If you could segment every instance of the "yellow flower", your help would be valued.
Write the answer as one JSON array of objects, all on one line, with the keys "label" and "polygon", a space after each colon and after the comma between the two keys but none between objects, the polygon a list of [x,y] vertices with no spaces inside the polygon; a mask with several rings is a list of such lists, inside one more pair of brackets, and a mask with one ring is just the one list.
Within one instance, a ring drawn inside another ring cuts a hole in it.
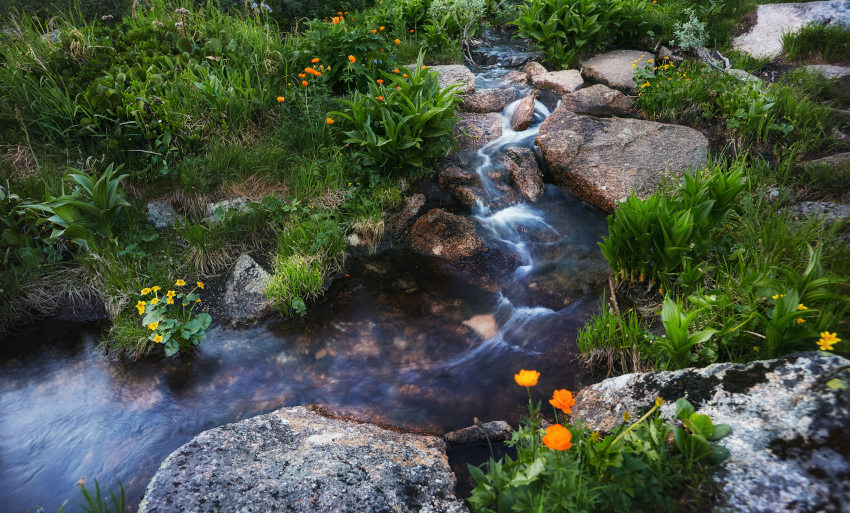
[{"label": "yellow flower", "polygon": [[195,301],[195,303],[200,303],[201,301],[200,297],[199,299],[198,297]]},{"label": "yellow flower", "polygon": [[177,285],[175,286],[185,286],[186,284],[186,282],[182,279],[178,279],[175,284]]},{"label": "yellow flower", "polygon": [[167,297],[172,298],[176,295],[176,292],[173,290],[169,290],[166,294]]},{"label": "yellow flower", "polygon": [[162,289],[161,288],[160,286],[153,286],[155,287],[151,287],[151,291],[153,292],[157,292]]},{"label": "yellow flower", "polygon": [[651,86],[650,82],[647,82],[643,84],[642,83],[641,88],[643,88]]},{"label": "yellow flower", "polygon": [[196,282],[198,288],[202,289],[202,291],[205,287],[203,282],[199,281]]},{"label": "yellow flower", "polygon": [[775,300],[780,298],[785,296],[783,295],[785,294],[775,294],[777,295],[772,295],[771,298]]},{"label": "yellow flower", "polygon": [[808,307],[807,307],[802,303],[798,305],[797,310],[800,311],[808,310]]},{"label": "yellow flower", "polygon": [[149,329],[152,330],[152,331],[157,329],[159,325],[159,322],[153,322],[147,325],[148,330]]},{"label": "yellow flower", "polygon": [[821,351],[833,350],[833,345],[841,341],[843,339],[838,338],[836,333],[832,333],[825,331],[820,333],[820,338],[817,343]]},{"label": "yellow flower", "polygon": [[351,63],[356,63],[356,57],[352,55],[350,55],[349,54],[348,59]]},{"label": "yellow flower", "polygon": [[144,314],[145,310],[145,305],[147,304],[143,301],[138,301],[136,305],[135,305],[137,309],[140,316]]},{"label": "yellow flower", "polygon": [[168,297],[167,299],[166,297],[166,303],[169,305],[173,305],[174,303],[174,299],[172,297]]},{"label": "yellow flower", "polygon": [[146,287],[147,288],[144,288],[140,291],[141,295],[146,295],[150,293],[151,291],[151,289]]},{"label": "yellow flower", "polygon": [[164,338],[160,335],[158,334],[154,336],[154,342],[157,343],[161,343],[163,339]]},{"label": "yellow flower", "polygon": [[796,321],[799,324],[806,323],[807,321],[805,319],[801,318],[797,318]]},{"label": "yellow flower", "polygon": [[153,305],[158,303],[159,302],[159,298],[155,298],[157,297],[151,299],[150,304],[152,304]]},{"label": "yellow flower", "polygon": [[518,385],[526,387],[534,386],[537,384],[540,373],[534,370],[527,370],[521,369],[518,373],[514,375],[515,380]]},{"label": "yellow flower", "polygon": [[278,102],[280,103],[285,101],[285,97],[283,96],[278,96],[277,99]]}]

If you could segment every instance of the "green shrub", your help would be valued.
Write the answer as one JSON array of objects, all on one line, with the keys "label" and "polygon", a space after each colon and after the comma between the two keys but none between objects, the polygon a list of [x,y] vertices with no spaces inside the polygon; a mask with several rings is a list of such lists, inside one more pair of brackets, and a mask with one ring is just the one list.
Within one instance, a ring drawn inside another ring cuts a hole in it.
[{"label": "green shrub", "polygon": [[843,60],[850,58],[850,27],[836,23],[829,24],[813,23],[804,26],[797,32],[790,33],[786,32],[782,34],[782,47],[789,60],[814,60],[818,61]]},{"label": "green shrub", "polygon": [[[659,397],[653,407],[636,421],[628,424],[629,415],[624,412],[624,422],[606,436],[585,427],[580,423],[565,426],[559,423],[559,411],[555,410],[555,424],[543,430],[538,407],[529,402],[530,416],[524,420],[507,445],[516,449],[516,458],[491,459],[480,468],[468,466],[476,484],[468,500],[474,512],[501,512],[531,511],[591,513],[617,511],[652,512],[677,510],[677,499],[686,493],[693,502],[703,502],[698,493],[710,487],[710,469],[729,455],[725,449],[713,443],[731,431],[727,425],[715,425],[708,416],[695,413],[694,407],[684,399],[677,401],[677,416],[683,427],[675,427],[655,413],[664,401]],[[558,390],[550,402],[564,413],[569,413],[574,401],[568,391]],[[675,439],[675,446],[668,443],[670,438]]]},{"label": "green shrub", "polygon": [[639,37],[644,23],[643,12],[648,2],[640,0],[525,0],[525,5],[517,19],[511,22],[517,26],[519,37],[529,38],[548,60],[564,68],[571,66],[577,59],[586,54],[602,50],[621,40]]},{"label": "green shrub", "polygon": [[451,144],[454,126],[458,119],[453,109],[459,100],[454,92],[456,86],[440,89],[436,72],[429,71],[422,64],[421,52],[415,70],[397,69],[397,73],[382,73],[381,83],[370,82],[368,93],[355,92],[350,100],[342,100],[346,107],[344,111],[331,112],[329,116],[341,118],[353,125],[353,129],[346,132],[346,142],[354,145],[356,156],[372,173],[369,181],[379,181],[382,173],[397,175],[404,171],[412,175],[432,160],[446,154]]}]

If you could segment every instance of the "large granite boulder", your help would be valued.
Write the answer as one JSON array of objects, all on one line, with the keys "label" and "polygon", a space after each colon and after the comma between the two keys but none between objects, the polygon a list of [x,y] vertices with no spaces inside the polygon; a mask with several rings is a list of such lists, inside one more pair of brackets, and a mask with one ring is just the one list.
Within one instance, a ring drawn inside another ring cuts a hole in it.
[{"label": "large granite boulder", "polygon": [[477,113],[461,113],[460,119],[454,129],[459,150],[475,150],[479,149],[488,143],[502,136],[503,128],[503,121],[501,115],[497,113],[475,114]]},{"label": "large granite boulder", "polygon": [[799,3],[783,3],[759,5],[756,13],[757,19],[756,23],[748,32],[737,37],[733,41],[733,47],[756,58],[776,58],[782,53],[781,35],[787,32],[796,32],[805,25],[812,23],[825,24],[837,24],[846,25],[850,24],[850,0],[834,0]]},{"label": "large granite boulder", "polygon": [[676,399],[683,397],[693,403],[699,413],[709,415],[715,423],[731,425],[731,433],[718,443],[729,450],[729,457],[718,468],[717,476],[726,500],[715,511],[735,511],[757,513],[788,513],[843,512],[850,502],[850,446],[847,435],[850,417],[850,361],[827,352],[794,354],[780,359],[740,365],[725,363],[698,369],[625,375],[605,380],[579,391],[572,412],[572,421],[580,420],[591,429],[607,431],[619,423],[625,411],[635,417],[649,409],[658,395],[668,401],[661,409],[661,414],[671,420],[674,416]]},{"label": "large granite boulder", "polygon": [[[439,84],[441,88],[445,88],[458,83],[458,87],[454,90],[460,94],[467,94],[475,91],[476,85],[475,76],[465,65],[434,65],[427,68],[429,70],[438,72]],[[412,70],[416,68],[414,63],[406,67]]]},{"label": "large granite boulder", "polygon": [[481,237],[479,226],[470,218],[450,213],[442,209],[432,209],[417,220],[410,229],[409,244],[412,250],[417,253],[430,256],[436,256],[454,262],[472,259],[487,249]]},{"label": "large granite boulder", "polygon": [[850,205],[823,201],[804,201],[782,210],[782,213],[786,213],[796,219],[810,219],[815,218],[823,220],[827,222],[842,222],[850,219]]},{"label": "large granite boulder", "polygon": [[461,109],[468,112],[481,113],[502,112],[509,103],[517,99],[520,93],[518,89],[498,88],[477,90],[464,96]]},{"label": "large granite boulder", "polygon": [[525,130],[530,127],[533,121],[536,99],[539,93],[537,90],[531,90],[520,100],[511,116],[510,122],[512,130],[517,131]]},{"label": "large granite boulder", "polygon": [[526,73],[526,74],[529,79],[534,76],[548,72],[547,68],[538,62],[534,61],[529,61],[522,67],[522,72]]},{"label": "large granite boulder", "polygon": [[202,432],[167,458],[150,483],[139,508],[139,513],[192,512],[233,512],[396,513],[400,511],[424,513],[461,513],[467,511],[462,502],[454,496],[455,476],[451,471],[445,453],[445,442],[439,437],[399,433],[367,424],[329,418],[302,407],[293,407]]},{"label": "large granite boulder", "polygon": [[535,143],[540,149],[547,168],[556,184],[568,188],[582,198],[610,211],[620,202],[633,193],[643,198],[655,192],[667,175],[676,176],[688,168],[702,165],[707,161],[708,141],[701,132],[687,127],[634,119],[612,118],[599,118],[573,113],[560,106],[542,123]]},{"label": "large granite boulder", "polygon": [[804,66],[805,69],[826,79],[838,79],[844,86],[850,86],[850,67],[840,66],[825,64],[816,64]]},{"label": "large granite boulder", "polygon": [[549,89],[560,95],[570,93],[578,90],[583,86],[584,81],[579,70],[562,70],[536,74],[531,77],[532,84],[539,89]]},{"label": "large granite boulder", "polygon": [[251,323],[261,318],[270,309],[270,303],[264,292],[270,276],[249,254],[243,254],[238,259],[226,281],[224,294],[222,301],[224,321],[232,325],[238,325]]},{"label": "large granite boulder", "polygon": [[581,73],[586,79],[604,84],[610,87],[628,92],[635,92],[634,74],[640,67],[651,66],[655,57],[653,53],[634,50],[617,50],[595,56],[582,63]]},{"label": "large granite boulder", "polygon": [[419,214],[426,201],[425,195],[421,193],[417,193],[405,198],[401,206],[397,211],[390,215],[385,226],[389,234],[399,234],[411,225],[413,221]]},{"label": "large granite boulder", "polygon": [[579,114],[585,114],[597,116],[608,116],[633,117],[637,114],[633,106],[633,100],[621,92],[600,84],[596,84],[563,96],[562,104],[565,109]]}]

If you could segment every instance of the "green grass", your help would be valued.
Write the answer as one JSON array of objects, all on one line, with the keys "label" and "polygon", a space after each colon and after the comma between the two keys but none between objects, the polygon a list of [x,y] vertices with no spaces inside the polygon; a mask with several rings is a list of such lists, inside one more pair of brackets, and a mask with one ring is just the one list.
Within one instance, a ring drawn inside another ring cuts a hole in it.
[{"label": "green grass", "polygon": [[782,47],[788,59],[794,61],[812,61],[816,62],[845,61],[850,59],[850,28],[836,23],[827,25],[815,23],[802,27],[798,32],[782,34]]},{"label": "green grass", "polygon": [[643,319],[635,312],[630,310],[621,315],[617,315],[602,301],[599,313],[592,318],[578,333],[577,346],[581,354],[580,361],[585,367],[600,367],[606,370],[606,375],[610,375],[615,369],[620,373],[639,372],[652,367],[646,363],[652,359]]}]

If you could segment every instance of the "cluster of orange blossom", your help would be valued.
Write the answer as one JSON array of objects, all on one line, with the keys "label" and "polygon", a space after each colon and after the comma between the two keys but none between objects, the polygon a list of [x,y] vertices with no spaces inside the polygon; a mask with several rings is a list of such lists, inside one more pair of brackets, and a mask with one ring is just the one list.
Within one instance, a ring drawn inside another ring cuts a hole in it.
[{"label": "cluster of orange blossom", "polygon": [[[541,439],[545,446],[553,450],[564,451],[571,448],[571,432],[564,426],[557,423],[546,428],[545,434]],[[553,397],[548,401],[552,406],[562,411],[566,414],[569,414],[575,402],[571,392],[565,389],[553,391]],[[537,385],[540,374],[538,371],[521,369],[514,377],[517,384],[527,388]]]}]

